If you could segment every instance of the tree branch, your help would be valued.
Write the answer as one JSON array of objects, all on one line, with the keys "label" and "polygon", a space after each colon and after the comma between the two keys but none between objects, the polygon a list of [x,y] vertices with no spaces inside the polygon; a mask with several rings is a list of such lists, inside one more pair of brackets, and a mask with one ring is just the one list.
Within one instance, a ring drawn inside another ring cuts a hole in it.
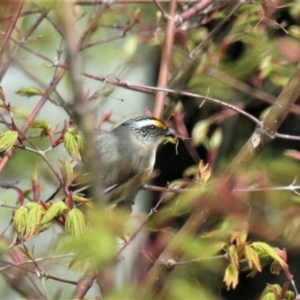
[{"label": "tree branch", "polygon": [[250,138],[230,164],[223,175],[230,178],[235,174],[237,170],[245,169],[257,156],[267,143],[268,143],[276,137],[277,131],[281,124],[288,114],[300,95],[300,62],[292,75],[268,113],[260,123],[258,123],[254,132]]},{"label": "tree branch", "polygon": [[[93,112],[88,102],[85,98],[82,90],[81,69],[81,64],[79,54],[81,45],[75,40],[76,34],[75,26],[76,20],[73,14],[73,3],[68,1],[63,1],[62,4],[63,9],[62,10],[63,14],[59,15],[60,22],[61,22],[65,35],[67,48],[67,60],[69,68],[71,81],[71,85],[74,101],[73,112],[74,110],[74,117],[77,123],[84,134],[86,146],[86,159],[85,163],[88,169],[91,173],[91,181],[93,193],[96,200],[95,201],[99,200],[103,201],[102,189],[100,183],[99,177],[100,163],[98,158],[97,160],[97,150],[94,138],[94,132],[95,124]],[[80,40],[84,41],[85,32]]]},{"label": "tree branch", "polygon": [[1,44],[0,45],[0,57],[3,53],[3,49],[4,51],[5,46],[9,39],[12,33],[16,23],[18,19],[22,9],[23,8],[24,0],[19,0],[14,14],[11,19],[11,21],[9,26],[6,31],[3,39]]},{"label": "tree branch", "polygon": [[[175,28],[176,22],[175,17],[177,4],[177,0],[171,0],[169,12],[169,19],[166,26],[165,40],[162,52],[160,65],[160,69],[158,81],[157,86],[160,87],[167,87],[169,68],[172,57],[172,53],[174,41]],[[153,115],[159,119],[162,115],[166,93],[162,91],[157,91],[155,99],[154,109],[153,110]]]}]

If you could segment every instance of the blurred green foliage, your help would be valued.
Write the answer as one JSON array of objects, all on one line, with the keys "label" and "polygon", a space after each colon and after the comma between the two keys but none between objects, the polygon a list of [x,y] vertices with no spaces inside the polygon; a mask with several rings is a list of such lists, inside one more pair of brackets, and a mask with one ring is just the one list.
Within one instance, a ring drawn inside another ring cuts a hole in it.
[{"label": "blurred green foliage", "polygon": [[[18,208],[4,207],[0,211],[5,223],[14,218],[14,229],[1,235],[5,244],[15,242],[14,248],[21,251],[21,244],[34,244],[46,247],[42,252],[47,258],[39,263],[33,247],[18,256],[14,252],[9,258],[14,265],[30,259],[30,268],[24,270],[25,276],[32,276],[31,269],[51,271],[57,263],[64,270],[75,272],[77,280],[89,271],[104,280],[104,294],[106,299],[221,299],[232,299],[229,289],[239,289],[239,280],[243,273],[256,277],[258,272],[275,273],[281,271],[283,280],[291,282],[291,286],[264,283],[264,290],[251,286],[250,291],[240,290],[239,299],[270,299],[294,299],[291,276],[289,266],[297,263],[288,261],[289,249],[299,250],[300,211],[298,190],[294,193],[300,166],[296,159],[297,155],[285,157],[282,149],[300,149],[297,141],[288,145],[283,141],[280,149],[273,143],[266,147],[251,165],[242,168],[231,182],[224,181],[221,175],[235,155],[249,138],[255,127],[253,122],[240,114],[233,115],[227,104],[234,105],[259,119],[263,118],[290,77],[300,59],[299,1],[255,1],[240,5],[231,18],[227,18],[235,4],[229,1],[222,3],[212,1],[205,11],[200,11],[183,22],[176,23],[175,38],[170,59],[169,78],[176,74],[170,84],[171,89],[200,94],[198,99],[170,94],[164,111],[182,118],[187,126],[172,121],[174,125],[191,135],[193,142],[184,144],[193,158],[198,151],[206,163],[192,163],[180,154],[172,164],[179,168],[182,175],[168,186],[174,192],[166,191],[161,206],[149,216],[137,212],[131,215],[92,203],[91,199],[79,195],[72,197],[66,192],[74,175],[70,170],[72,159],[80,161],[83,145],[79,132],[69,114],[73,101],[70,91],[70,75],[67,71],[47,103],[55,108],[57,112],[46,109],[47,118],[38,115],[38,119],[25,134],[24,144],[30,150],[16,148],[1,175],[0,184],[10,184],[9,189],[4,185],[0,202]],[[100,104],[113,99],[115,90],[106,81],[111,81],[116,85],[122,83],[123,76],[147,62],[153,67],[151,73],[155,74],[166,34],[166,20],[154,3],[101,3],[85,5],[79,2],[74,6],[76,41],[89,32],[79,48],[82,70],[90,76],[81,76],[84,94],[90,101],[92,110],[103,115]],[[4,159],[33,110],[65,62],[67,48],[58,16],[62,7],[60,1],[26,1],[22,10],[29,13],[20,16],[4,54],[0,67],[9,60],[9,72],[14,68],[29,77],[35,84],[26,84],[19,80],[14,80],[15,97],[5,99],[14,109],[1,108],[1,126],[0,145]],[[149,270],[182,229],[191,215],[202,215],[207,205],[212,209],[202,228],[172,244],[174,256],[172,261],[159,261],[162,270],[167,270],[165,277],[156,274],[161,288],[144,291],[142,283]],[[299,104],[295,103],[293,117],[288,116],[285,130],[299,136]],[[43,203],[61,181],[66,184],[65,195],[56,195],[54,204]],[[51,10],[25,42],[21,40],[47,8]],[[119,273],[114,269],[123,260],[133,262],[131,268]],[[191,3],[178,3],[177,14],[191,9]],[[13,9],[0,4],[0,16],[13,14]],[[59,139],[62,128],[66,129],[58,145],[51,145],[50,134]],[[15,189],[16,185],[24,192],[25,203],[21,205]],[[220,105],[200,98],[206,95],[221,101]],[[21,49],[10,62],[10,55],[18,44]],[[102,76],[107,79],[94,85],[94,76]],[[58,112],[66,116],[56,123],[55,117]],[[105,121],[110,124],[118,118],[114,114]],[[4,32],[10,23],[6,20],[1,27]],[[136,249],[131,245],[142,235]],[[42,245],[50,231],[49,244]],[[164,10],[168,11],[168,4],[161,3]],[[56,260],[54,256],[63,256],[65,260]],[[1,283],[1,290],[7,289],[8,285]],[[13,138],[3,141],[13,131]],[[225,19],[220,29],[212,32]],[[129,82],[122,85],[126,88],[131,87]],[[106,71],[109,65],[114,73]],[[12,119],[18,130],[12,128]],[[117,281],[123,281],[117,289]],[[76,207],[69,205],[74,200]],[[57,125],[59,133],[54,134]],[[6,247],[0,251],[8,252]]]}]

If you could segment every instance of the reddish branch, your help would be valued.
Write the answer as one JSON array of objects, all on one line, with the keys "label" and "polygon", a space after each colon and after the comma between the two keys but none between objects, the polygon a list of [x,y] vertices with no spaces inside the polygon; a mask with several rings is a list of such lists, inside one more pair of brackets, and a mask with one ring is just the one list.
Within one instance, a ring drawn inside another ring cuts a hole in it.
[{"label": "reddish branch", "polygon": [[[92,286],[95,279],[95,275],[93,272],[89,271],[85,273],[83,277],[79,280],[78,285],[75,291],[72,296],[72,299],[83,299],[88,291]],[[98,299],[100,300],[99,297]]]},{"label": "reddish branch", "polygon": [[29,29],[18,44],[15,48],[11,55],[9,57],[5,62],[1,64],[0,73],[0,81],[1,81],[9,66],[14,57],[18,54],[21,48],[21,46],[25,44],[33,32],[37,29],[39,25],[43,20],[48,13],[48,11],[46,11],[41,14],[41,15],[36,21]]},{"label": "reddish branch", "polygon": [[0,56],[1,56],[5,47],[5,46],[9,39],[12,33],[16,23],[18,19],[24,3],[24,0],[20,0],[17,5],[16,8],[15,12],[11,19],[9,26],[6,31],[3,39],[1,44],[0,45]]},{"label": "reddish branch", "polygon": [[[97,19],[97,18],[91,20],[86,31],[83,34],[78,42],[76,39],[76,32],[75,27],[76,20],[72,8],[72,2],[64,1],[62,5],[62,11],[58,15],[60,23],[63,29],[66,41],[67,51],[67,57],[68,67],[70,71],[71,90],[74,98],[74,103],[72,110],[74,114],[74,118],[76,122],[80,127],[85,137],[86,158],[85,163],[91,174],[91,183],[93,194],[96,200],[103,198],[99,175],[99,170],[101,170],[100,162],[97,158],[97,149],[94,138],[94,116],[93,111],[83,93],[81,75],[81,62],[79,54],[82,44],[92,30]],[[95,278],[95,273],[89,270],[80,280],[72,298],[80,299],[83,298],[92,285]],[[100,16],[106,6],[99,9],[96,16]]]},{"label": "reddish branch", "polygon": [[202,0],[189,9],[182,13],[180,16],[183,21],[188,19],[192,17],[198,13],[198,12],[202,11],[210,5],[214,3],[214,1],[212,0]]},{"label": "reddish branch", "polygon": [[[168,76],[172,54],[173,47],[176,22],[175,17],[177,4],[177,0],[171,0],[169,12],[169,19],[167,22],[165,34],[165,41],[163,46],[161,59],[159,76],[157,86],[160,87],[166,87],[168,80]],[[160,118],[162,115],[166,93],[162,91],[157,91],[155,101],[153,113],[154,117]]]},{"label": "reddish branch", "polygon": [[[67,58],[71,81],[71,86],[74,99],[73,112],[76,123],[80,126],[85,138],[86,160],[85,164],[92,175],[91,180],[92,189],[95,199],[103,198],[100,187],[99,170],[101,170],[100,162],[97,158],[97,150],[94,138],[94,116],[93,111],[83,93],[81,75],[81,63],[79,55],[81,43],[88,35],[88,31],[84,32],[78,43],[76,39],[76,32],[75,27],[76,20],[73,14],[72,6],[72,2],[65,1],[63,4],[63,9],[64,15],[59,15],[61,23],[65,33],[67,49]],[[99,15],[102,11],[100,8]]]},{"label": "reddish branch", "polygon": [[102,4],[102,5],[94,14],[81,37],[79,43],[80,47],[83,47],[83,44],[89,35],[95,30],[97,25],[96,25],[99,19],[108,6],[109,8],[108,2],[106,2]]},{"label": "reddish branch", "polygon": [[182,114],[182,113],[175,111],[173,119],[175,127],[174,128],[179,136],[183,138],[183,142],[188,152],[196,164],[198,164],[200,160],[200,157],[198,153],[192,143],[192,141],[193,140],[189,139],[188,131],[184,123],[184,118]]}]

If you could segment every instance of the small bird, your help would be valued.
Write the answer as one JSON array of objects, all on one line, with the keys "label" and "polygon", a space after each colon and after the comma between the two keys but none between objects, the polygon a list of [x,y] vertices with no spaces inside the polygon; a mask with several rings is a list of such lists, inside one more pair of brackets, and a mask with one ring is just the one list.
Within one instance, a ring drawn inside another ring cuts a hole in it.
[{"label": "small bird", "polygon": [[[97,154],[101,167],[98,175],[100,180],[99,184],[103,191],[103,197],[108,204],[115,204],[122,201],[132,205],[137,194],[140,188],[150,175],[154,166],[157,148],[164,141],[170,141],[174,143],[177,141],[176,133],[174,129],[170,128],[163,122],[156,118],[143,116],[130,119],[119,125],[110,132],[100,131],[94,135],[97,149]],[[75,193],[79,193],[84,196],[88,195],[89,182],[90,175],[82,170],[81,166],[75,168],[80,174],[70,188]]]}]

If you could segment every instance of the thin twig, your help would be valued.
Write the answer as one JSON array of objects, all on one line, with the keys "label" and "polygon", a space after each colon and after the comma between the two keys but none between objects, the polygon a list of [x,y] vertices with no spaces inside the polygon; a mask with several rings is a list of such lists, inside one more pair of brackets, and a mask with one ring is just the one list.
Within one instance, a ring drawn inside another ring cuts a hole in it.
[{"label": "thin twig", "polygon": [[238,169],[246,168],[257,156],[267,143],[274,139],[276,137],[278,129],[290,111],[294,104],[300,96],[299,82],[300,74],[300,62],[294,72],[267,114],[264,118],[261,123],[257,124],[255,131],[237,155],[232,161],[223,175],[228,178],[232,177]]},{"label": "thin twig", "polygon": [[157,0],[153,0],[153,1],[157,7],[160,12],[162,13],[163,17],[166,17],[167,15],[160,3],[162,1]]},{"label": "thin twig", "polygon": [[[49,160],[45,154],[45,153],[50,150],[48,148],[47,151],[43,151],[38,148],[22,131],[18,130],[17,131],[20,136],[21,136],[22,140],[26,140],[34,149],[32,149],[24,145],[20,146],[16,145],[17,149],[18,148],[32,152],[40,156],[46,163],[58,180],[61,185],[64,185],[64,183],[62,179]],[[49,148],[52,149],[52,148],[53,147]]]},{"label": "thin twig", "polygon": [[186,189],[174,188],[167,186],[169,187],[161,187],[152,185],[144,184],[142,187],[142,189],[154,191],[159,192],[165,192],[176,193],[180,193],[186,191]]},{"label": "thin twig", "polygon": [[185,59],[177,69],[173,72],[171,77],[168,82],[168,86],[169,85],[173,82],[180,72],[191,59],[193,59],[200,48],[214,35],[221,29],[222,29],[224,25],[237,10],[237,9],[244,3],[240,2],[239,3],[235,5],[231,12],[224,18],[219,22],[217,26],[215,26],[213,30],[208,34],[206,38],[202,41],[187,55]]},{"label": "thin twig", "polygon": [[[50,84],[49,88],[47,90],[33,110],[31,114],[26,121],[25,125],[22,127],[21,131],[24,135],[28,129],[30,124],[35,118],[42,108],[46,102],[51,93],[54,91],[57,85],[64,75],[66,71],[65,69],[61,69],[59,73],[55,77]],[[2,172],[12,154],[14,149],[11,149],[3,158],[0,163],[0,173]]]},{"label": "thin twig", "polygon": [[15,7],[15,12],[11,19],[11,21],[9,25],[8,29],[7,29],[1,44],[0,45],[0,56],[1,56],[5,47],[5,46],[9,39],[12,33],[16,23],[20,15],[24,2],[24,0],[19,0],[16,9]]},{"label": "thin twig", "polygon": [[[35,9],[37,8],[33,9],[24,10],[20,13],[19,17],[22,17],[28,15],[40,13],[40,9]],[[14,16],[14,14],[8,14],[10,15],[2,16],[0,18],[0,22],[3,21],[12,19]]]},{"label": "thin twig", "polygon": [[[0,203],[0,207],[8,208],[13,209],[17,209],[20,207],[16,206],[9,205],[2,203]],[[0,186],[1,188],[1,184]]]},{"label": "thin twig", "polygon": [[195,15],[200,11],[204,10],[206,8],[210,5],[214,3],[214,1],[212,0],[204,0],[199,2],[192,7],[187,10],[180,15],[182,21],[187,20],[194,16]]},{"label": "thin twig", "polygon": [[173,119],[175,124],[175,129],[178,134],[179,135],[183,137],[183,142],[189,154],[196,164],[198,164],[201,158],[193,145],[191,139],[188,138],[188,132],[186,127],[184,123],[183,117],[181,113],[175,111]]},{"label": "thin twig", "polygon": [[5,62],[1,64],[0,71],[0,81],[1,81],[9,66],[11,62],[14,58],[19,52],[22,44],[23,46],[27,41],[27,40],[31,35],[38,27],[48,13],[48,11],[46,11],[41,14],[41,15],[29,29],[16,47],[9,57]]},{"label": "thin twig", "polygon": [[[209,70],[209,74],[214,77],[229,85],[235,89],[240,91],[251,96],[252,97],[259,99],[267,103],[272,104],[276,101],[276,97],[261,90],[253,87],[246,83],[229,76],[226,74],[217,70],[213,69],[210,69],[212,70]],[[300,106],[296,104],[291,108],[290,112],[299,115],[300,113]]]},{"label": "thin twig", "polygon": [[[43,257],[37,258],[34,259],[35,262],[41,262],[51,260],[56,260],[64,258],[73,257],[75,256],[72,254],[64,254],[62,255],[56,255]],[[3,267],[0,267],[0,271],[3,271],[13,267],[16,267],[28,264],[33,264],[33,261],[31,260],[27,260],[25,261],[21,261],[23,262],[16,263],[12,265],[7,265]],[[3,264],[7,263],[4,261],[2,261]]]},{"label": "thin twig", "polygon": [[[124,88],[145,93],[152,93],[160,91],[164,94],[170,93],[170,94],[186,96],[193,98],[198,98],[210,101],[222,106],[224,106],[237,112],[252,120],[255,124],[259,124],[259,120],[250,114],[239,108],[235,106],[219,100],[206,96],[188,92],[182,91],[178,91],[173,89],[161,87],[157,87],[145,85],[137,84],[131,84],[117,80],[113,80],[103,76],[99,76],[91,74],[85,72],[81,72],[81,74],[89,78]],[[25,46],[21,47],[25,49],[52,64],[53,66],[62,68],[66,70],[69,68],[64,64],[56,63],[51,59],[41,54],[35,52]],[[1,168],[0,171],[1,173]]]},{"label": "thin twig", "polygon": [[300,190],[300,186],[298,185],[294,185],[296,178],[290,185],[286,186],[267,187],[241,188],[235,188],[231,191],[236,192],[251,192],[270,191],[291,191],[296,193],[298,194],[300,193],[296,191],[299,190]]},{"label": "thin twig", "polygon": [[[170,192],[170,190],[168,186],[162,189],[163,194],[161,196],[159,200],[155,206],[151,209],[146,219],[137,229],[127,241],[128,242],[124,244],[117,253],[116,255],[117,259],[119,256],[123,251],[133,240],[141,231],[146,225],[153,214],[157,212],[158,208],[162,202],[164,198],[166,192]],[[149,187],[151,186],[146,185],[144,185],[145,190],[147,186],[149,190]]]},{"label": "thin twig", "polygon": [[226,259],[228,258],[228,254],[226,253],[222,255],[218,255],[210,257],[195,259],[190,260],[186,261],[183,261],[177,262],[173,260],[166,261],[165,263],[166,267],[171,268],[179,266],[183,266],[197,263],[205,261],[209,261],[213,260],[224,259],[224,258]]},{"label": "thin twig", "polygon": [[83,47],[83,44],[87,38],[91,33],[93,31],[96,29],[97,23],[99,19],[103,13],[109,6],[109,2],[103,2],[101,6],[98,9],[92,16],[86,28],[79,41],[80,49]]},{"label": "thin twig", "polygon": [[[6,271],[6,272],[1,271],[3,275],[4,274],[8,271],[6,270],[10,268],[11,267],[13,267],[21,270],[25,270],[27,272],[32,274],[37,275],[35,271],[33,270],[28,269],[23,266],[18,264],[19,263],[13,263],[8,261],[2,260],[0,260],[0,261],[2,264],[6,264],[5,268],[2,270]],[[70,284],[74,285],[78,285],[78,282],[65,279],[66,278],[61,278],[54,276],[51,275],[47,273],[44,273],[43,276],[48,279],[52,279],[53,280]],[[10,266],[7,266],[8,265]]]}]

